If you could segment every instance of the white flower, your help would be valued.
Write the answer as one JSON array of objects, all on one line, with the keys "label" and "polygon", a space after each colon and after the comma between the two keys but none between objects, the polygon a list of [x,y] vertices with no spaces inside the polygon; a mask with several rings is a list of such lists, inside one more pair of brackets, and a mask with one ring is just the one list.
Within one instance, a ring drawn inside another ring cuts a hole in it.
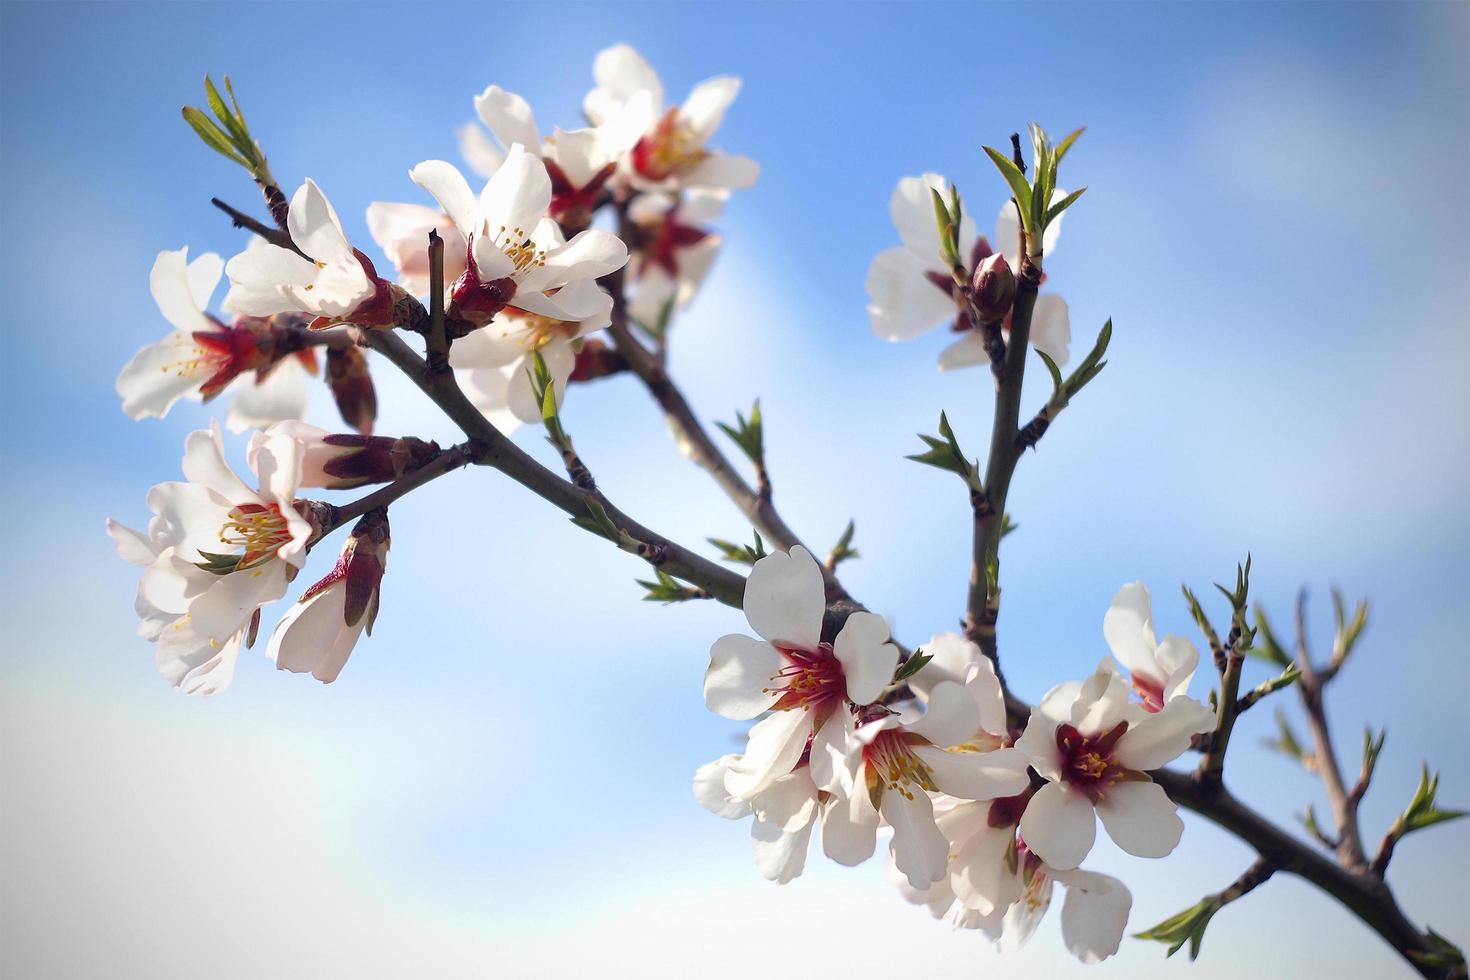
[{"label": "white flower", "polygon": [[910,688],[926,702],[935,686],[947,682],[963,684],[974,700],[978,714],[978,728],[966,743],[979,752],[1007,745],[1009,731],[1003,692],[992,661],[984,655],[978,645],[958,634],[953,632],[937,635],[921,647],[921,652],[931,657],[930,661],[910,679]]},{"label": "white flower", "polygon": [[1123,586],[1113,599],[1104,619],[1104,636],[1115,658],[1129,671],[1133,689],[1140,697],[1146,710],[1153,712],[1161,709],[1166,702],[1185,695],[1199,660],[1198,650],[1189,639],[1171,634],[1165,636],[1162,642],[1156,640],[1152,622],[1150,593],[1141,581]]},{"label": "white flower", "polygon": [[990,931],[1003,950],[1017,950],[1029,940],[1050,906],[1054,880],[1066,888],[1061,921],[1062,938],[1067,949],[1084,964],[1096,964],[1118,952],[1132,904],[1132,894],[1120,880],[1104,874],[1078,869],[1063,871],[1046,866],[1034,853],[1023,852],[1018,873],[1023,885],[1021,897],[1009,907],[1001,923]]},{"label": "white flower", "polygon": [[331,204],[314,181],[307,179],[291,198],[288,223],[290,238],[303,255],[254,237],[245,251],[231,259],[224,270],[232,282],[223,304],[227,310],[257,316],[297,311],[314,315],[313,329],[344,323],[368,327],[389,327],[393,326],[395,297],[389,284],[378,277],[370,260],[351,245]]},{"label": "white flower", "polygon": [[689,187],[745,188],[754,184],[760,168],[750,158],[725,155],[706,146],[740,89],[740,80],[729,76],[710,79],[695,86],[682,106],[665,109],[663,88],[655,72],[632,47],[622,44],[600,51],[594,62],[595,87],[584,99],[584,112],[595,125],[602,126],[611,145],[626,152],[619,165],[634,187],[643,190],[676,190]]},{"label": "white flower", "polygon": [[836,764],[847,756],[846,740],[853,724],[847,705],[875,702],[891,678],[899,658],[884,618],[867,612],[853,612],[830,645],[820,639],[825,609],[823,578],[818,564],[804,548],[796,545],[789,553],[773,552],[756,562],[746,583],[743,606],[749,624],[764,641],[738,634],[725,635],[714,643],[704,685],[705,703],[715,713],[738,721],[771,713],[750,730],[746,752],[728,768],[725,786],[734,799],[749,800],[795,768],[809,746],[813,781],[824,787],[836,781]]},{"label": "white flower", "polygon": [[[311,528],[292,504],[300,473],[301,451],[296,441],[284,436],[273,437],[256,454],[261,489],[252,491],[226,464],[217,425],[210,430],[193,432],[186,441],[183,469],[188,482],[162,483],[151,489],[147,502],[154,515],[145,540],[154,554],[140,585],[139,604],[156,612],[155,620],[171,616],[175,630],[186,617],[189,635],[201,643],[222,647],[248,623],[259,607],[283,596],[289,579],[303,563]],[[127,532],[138,544],[129,547],[133,557],[141,557],[142,534]]]},{"label": "white flower", "polygon": [[675,199],[663,194],[641,194],[632,201],[627,212],[637,237],[629,262],[628,277],[636,290],[629,304],[629,313],[634,319],[649,325],[658,323],[666,304],[672,300],[676,310],[687,306],[708,274],[721,244],[721,237],[700,226],[717,220],[729,195],[724,190],[692,190]]},{"label": "white flower", "polygon": [[528,313],[510,306],[484,327],[468,334],[451,347],[450,359],[466,396],[500,431],[507,432],[524,423],[537,424],[542,421],[541,408],[530,380],[534,352],[540,351],[550,373],[556,402],[560,406],[582,336],[609,325],[613,300],[590,279],[580,279],[563,288],[556,298],[566,305],[594,311],[579,320],[569,321]]},{"label": "white flower", "polygon": [[450,285],[462,275],[466,268],[467,242],[446,213],[436,209],[412,203],[374,202],[368,206],[366,217],[371,235],[397,269],[397,282],[413,296],[424,296],[429,292],[430,276],[428,237],[430,232],[435,230],[444,241],[443,260],[445,285]]},{"label": "white flower", "polygon": [[[952,276],[944,266],[930,189],[947,196],[949,184],[940,174],[928,173],[900,180],[890,200],[890,216],[904,244],[878,253],[867,273],[868,309],[874,334],[887,341],[911,341],[936,326],[952,322],[964,335],[940,354],[941,370],[990,362],[980,334],[969,321],[968,312],[956,304],[952,294]],[[1062,366],[1069,358],[1070,328],[1067,304],[1058,295],[1047,294],[1037,297],[1030,329],[1030,344]],[[989,241],[979,234],[967,210],[962,212],[958,252],[969,274],[994,251]],[[1019,271],[1018,224],[1013,203],[1008,201],[998,214],[995,239],[1013,272]],[[1060,230],[1060,216],[1044,232],[1044,250],[1051,254]],[[1002,328],[1009,331],[1009,317]]]},{"label": "white flower", "polygon": [[337,563],[328,575],[308,589],[283,617],[270,637],[266,652],[279,669],[312,673],[320,682],[329,683],[336,679],[364,630],[370,634],[378,610],[380,585],[385,569],[390,540],[386,514],[372,513],[361,519],[348,537]]},{"label": "white flower", "polygon": [[731,797],[725,785],[727,773],[740,757],[736,755],[727,755],[700,768],[695,774],[694,791],[697,800],[710,812],[727,819],[754,816],[750,833],[758,867],[764,877],[779,884],[786,884],[802,873],[818,811],[821,794],[804,765],[776,779],[766,788],[747,801]]},{"label": "white flower", "polygon": [[1206,707],[1186,697],[1175,698],[1154,714],[1128,701],[1128,685],[1111,663],[1104,661],[1089,680],[1058,685],[1032,713],[1026,730],[1015,746],[1028,756],[1030,764],[1047,782],[1029,802],[1020,823],[1021,838],[1050,866],[1061,871],[1076,868],[1092,848],[1098,817],[1118,847],[1140,857],[1162,857],[1173,851],[1184,828],[1175,805],[1147,774],[1187,751],[1192,736],[1213,728],[1213,716]]},{"label": "white flower", "polygon": [[186,249],[160,252],[150,274],[150,289],[162,315],[176,328],[161,340],[138,351],[120,373],[115,384],[125,413],[131,418],[162,417],[184,396],[208,402],[225,391],[236,395],[226,420],[233,432],[303,414],[307,400],[303,363],[315,364],[310,350],[276,360],[270,324],[247,317],[229,327],[205,311],[223,270],[221,257],[208,252],[189,262]]},{"label": "white flower", "polygon": [[508,306],[557,321],[572,322],[596,315],[604,301],[598,290],[565,288],[574,283],[605,275],[623,266],[627,259],[626,247],[614,236],[600,230],[585,230],[566,242],[555,222],[545,216],[551,197],[551,185],[543,162],[517,143],[476,199],[458,170],[444,161],[424,161],[410,171],[411,178],[436,198],[469,245],[465,272],[453,286],[450,314],[483,325]]},{"label": "white flower", "polygon": [[[519,95],[491,85],[475,99],[476,112],[505,151],[519,142],[528,152],[543,158],[552,187],[549,215],[564,226],[581,229],[587,225],[593,212],[605,197],[604,186],[615,171],[616,148],[610,145],[606,133],[600,128],[586,128],[568,131],[559,128],[543,140],[529,104]],[[490,177],[505,159],[505,153],[493,146],[473,123],[460,130],[461,149],[472,168],[483,177]]]}]

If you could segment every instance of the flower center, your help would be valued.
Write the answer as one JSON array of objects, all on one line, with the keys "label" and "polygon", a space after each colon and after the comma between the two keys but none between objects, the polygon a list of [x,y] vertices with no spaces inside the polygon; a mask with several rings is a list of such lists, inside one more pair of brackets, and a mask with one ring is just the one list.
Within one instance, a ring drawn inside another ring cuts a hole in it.
[{"label": "flower center", "polygon": [[840,661],[836,658],[829,644],[823,643],[814,652],[782,647],[778,649],[787,663],[771,678],[772,686],[763,689],[768,693],[781,693],[771,710],[823,709],[845,697],[845,678]]},{"label": "flower center", "polygon": [[1099,735],[1084,735],[1074,726],[1066,724],[1059,725],[1056,732],[1056,742],[1061,755],[1061,771],[1063,780],[1089,796],[1094,802],[1102,796],[1106,787],[1112,783],[1133,777],[1133,773],[1113,760],[1112,755],[1115,745],[1129,727],[1125,720],[1107,732]]},{"label": "flower center", "polygon": [[862,752],[866,766],[868,791],[875,810],[879,807],[883,791],[896,791],[912,802],[916,793],[921,791],[938,792],[932,772],[911,749],[913,744],[928,744],[920,737],[893,728],[881,732]]},{"label": "flower center", "polygon": [[1152,713],[1156,713],[1162,709],[1164,704],[1163,685],[1149,678],[1135,674],[1131,674],[1131,684],[1133,691],[1141,698],[1143,708]]},{"label": "flower center", "polygon": [[513,261],[514,267],[513,276],[518,277],[531,269],[544,266],[546,261],[546,252],[537,248],[524,229],[518,228],[508,229],[501,225],[499,231],[494,240],[495,245]]},{"label": "flower center", "polygon": [[704,160],[708,155],[691,126],[679,120],[677,108],[670,108],[651,131],[638,141],[632,152],[633,165],[639,174],[651,180],[664,180],[671,176],[686,172]]},{"label": "flower center", "polygon": [[236,506],[228,512],[228,520],[219,531],[219,540],[226,546],[244,549],[233,570],[242,570],[270,560],[279,548],[290,542],[291,535],[287,519],[276,504],[267,505],[249,503]]}]

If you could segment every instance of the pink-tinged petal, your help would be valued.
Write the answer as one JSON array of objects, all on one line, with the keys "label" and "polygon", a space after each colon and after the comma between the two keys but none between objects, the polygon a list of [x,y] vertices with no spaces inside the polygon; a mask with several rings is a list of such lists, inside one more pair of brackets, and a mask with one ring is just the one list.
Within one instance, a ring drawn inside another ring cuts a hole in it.
[{"label": "pink-tinged petal", "polygon": [[777,779],[764,791],[753,798],[751,802],[752,811],[760,822],[771,824],[789,833],[811,824],[815,817],[817,804],[817,789],[805,767],[799,767],[794,771]]},{"label": "pink-tinged petal", "polygon": [[234,396],[226,416],[226,427],[236,434],[252,428],[260,429],[281,421],[300,418],[306,411],[309,400],[306,371],[296,359],[288,359],[277,363],[263,380],[255,373],[242,376],[227,389],[227,393]]},{"label": "pink-tinged petal", "polygon": [[1050,357],[1059,367],[1065,365],[1069,361],[1071,336],[1068,305],[1062,297],[1052,293],[1039,296],[1034,307],[1029,337],[1030,345]]},{"label": "pink-tinged petal", "polygon": [[747,620],[758,635],[773,642],[784,643],[801,650],[812,651],[818,647],[825,608],[825,591],[820,567],[806,550],[798,544],[787,553],[772,552],[756,562],[746,582],[743,605]]},{"label": "pink-tinged petal", "polygon": [[702,144],[708,141],[719,126],[727,109],[737,96],[741,86],[740,79],[729,76],[723,76],[704,81],[695,86],[680,108],[679,117],[690,126],[697,142]]},{"label": "pink-tinged petal", "polygon": [[1096,821],[1092,804],[1085,795],[1072,791],[1062,784],[1049,782],[1029,802],[1020,822],[1020,834],[1028,846],[1050,866],[1064,870],[1076,868],[1091,850],[1096,834]]},{"label": "pink-tinged petal", "polygon": [[965,907],[987,915],[1003,911],[1022,896],[1022,878],[1007,865],[1007,853],[1015,841],[1015,826],[995,827],[986,826],[981,831],[971,836],[963,846],[956,849],[949,870],[948,882],[956,897]]},{"label": "pink-tinged petal", "polygon": [[[203,306],[207,304],[208,294],[205,295],[205,303],[200,303],[192,293],[190,271],[186,249],[159,252],[150,274],[150,287],[154,299],[164,317],[180,331],[189,332],[215,329],[214,325],[202,312]],[[218,263],[218,256],[201,256],[200,261],[211,258]]]},{"label": "pink-tinged petal", "polygon": [[215,367],[205,359],[204,352],[188,334],[175,330],[158,342],[140,349],[123,368],[116,380],[115,389],[122,400],[122,410],[131,418],[163,417],[179,399],[198,391],[199,386],[214,373]]},{"label": "pink-tinged petal", "polygon": [[461,155],[472,171],[482,178],[489,178],[504,162],[505,154],[496,146],[482,127],[474,123],[466,123],[455,130]]},{"label": "pink-tinged petal", "polygon": [[868,307],[872,329],[878,338],[890,341],[904,341],[912,339],[954,317],[955,311],[953,300],[926,278],[927,268],[921,260],[910,251],[900,246],[878,253],[867,272],[866,287],[870,300]]},{"label": "pink-tinged petal", "polygon": [[280,621],[271,636],[265,654],[281,669],[299,673],[310,672],[319,682],[330,683],[337,678],[366,626],[366,616],[350,627],[344,623],[346,591],[344,582],[329,587],[302,601],[295,603]]},{"label": "pink-tinged petal", "polygon": [[1215,726],[1215,715],[1207,706],[1188,697],[1176,697],[1166,703],[1158,712],[1145,714],[1140,720],[1133,722],[1118,741],[1114,750],[1114,759],[1119,764],[1133,770],[1146,771],[1158,768],[1177,758],[1189,749],[1192,736],[1212,730]]},{"label": "pink-tinged petal", "polygon": [[188,480],[218,494],[232,504],[259,502],[259,496],[244,484],[225,461],[221,435],[218,424],[212,421],[210,430],[196,430],[186,437],[182,469]]},{"label": "pink-tinged petal", "polygon": [[866,791],[860,790],[847,797],[835,797],[822,808],[822,836],[824,853],[827,857],[841,865],[852,866],[859,864],[872,856],[876,845],[876,834],[879,822],[879,812],[873,808]]},{"label": "pink-tinged petal", "polygon": [[945,877],[948,857],[948,843],[935,824],[932,803],[927,793],[919,789],[907,794],[893,788],[883,793],[880,803],[881,816],[893,827],[892,852],[896,866],[915,888],[923,888]]},{"label": "pink-tinged petal", "polygon": [[898,663],[899,653],[897,647],[888,641],[891,632],[884,617],[872,613],[859,611],[851,614],[834,641],[834,654],[843,667],[847,696],[854,704],[865,705],[875,702],[892,678]]},{"label": "pink-tinged petal", "polygon": [[791,831],[784,831],[777,825],[758,820],[753,821],[751,832],[757,866],[763,877],[778,884],[787,884],[803,872],[815,820],[809,818],[806,823]]},{"label": "pink-tinged petal", "polygon": [[479,204],[465,179],[458,169],[445,161],[430,160],[419,163],[408,172],[411,180],[434,197],[465,239],[480,233],[482,222]]},{"label": "pink-tinged petal", "polygon": [[1003,748],[987,752],[949,751],[937,747],[917,746],[912,751],[930,770],[936,784],[944,794],[963,800],[989,800],[1017,795],[1025,790],[1030,783],[1026,757],[1012,748]]},{"label": "pink-tinged petal", "polygon": [[367,209],[366,218],[371,235],[396,268],[398,282],[413,295],[420,296],[427,294],[429,283],[428,237],[432,230],[445,239],[444,256],[444,280],[451,285],[465,270],[466,241],[457,228],[444,212],[422,205],[391,202],[372,202]]},{"label": "pink-tinged petal", "polygon": [[485,125],[506,148],[520,142],[529,152],[540,155],[541,139],[531,107],[521,95],[508,92],[496,85],[491,85],[474,100],[475,109]]},{"label": "pink-tinged petal", "polygon": [[727,754],[719,759],[701,766],[696,772],[693,783],[694,796],[701,806],[714,815],[727,819],[738,819],[752,814],[748,803],[732,799],[725,789],[725,778],[731,763],[739,757],[734,754]]},{"label": "pink-tinged petal", "polygon": [[726,778],[726,788],[733,797],[748,800],[766,789],[777,779],[791,772],[800,759],[812,730],[811,712],[805,708],[773,712],[752,727],[749,733],[745,753],[731,765]]},{"label": "pink-tinged petal", "polygon": [[487,235],[491,238],[516,240],[518,236],[527,237],[544,215],[550,203],[552,188],[544,163],[520,144],[510,146],[505,163],[488,181],[479,197],[479,210],[485,222]]},{"label": "pink-tinged petal", "polygon": [[704,696],[707,707],[718,715],[735,720],[753,719],[770,708],[778,696],[769,690],[773,678],[783,665],[782,657],[770,644],[739,634],[729,634],[718,639],[711,648],[709,665],[704,679]]},{"label": "pink-tinged petal", "polygon": [[344,233],[339,219],[330,202],[313,180],[308,178],[292,197],[288,218],[288,227],[292,240],[305,254],[318,262],[333,263],[355,263],[352,247]]},{"label": "pink-tinged petal", "polygon": [[978,706],[962,684],[951,681],[944,681],[934,686],[928,697],[927,709],[921,718],[905,727],[908,732],[922,736],[941,749],[972,740],[980,727]]},{"label": "pink-tinged petal", "polygon": [[1095,807],[1111,839],[1123,850],[1135,856],[1157,858],[1166,856],[1172,852],[1181,838],[1184,826],[1176,807],[1161,787],[1151,781],[1132,781],[1113,784]]},{"label": "pink-tinged petal", "polygon": [[1011,954],[1023,947],[1034,934],[1050,905],[1053,892],[1053,878],[1043,870],[1023,898],[1013,904],[1005,914],[999,938],[1000,951]]},{"label": "pink-tinged petal", "polygon": [[1104,637],[1113,654],[1130,673],[1142,676],[1161,684],[1164,678],[1160,676],[1155,657],[1157,642],[1152,624],[1151,599],[1148,589],[1141,581],[1124,585],[1114,597],[1104,617],[1103,630]]},{"label": "pink-tinged petal", "polygon": [[1109,957],[1118,951],[1131,909],[1132,895],[1122,882],[1110,876],[1078,869],[1056,873],[1055,878],[1067,888],[1061,915],[1061,926],[1064,945],[1084,964],[1095,964]]},{"label": "pink-tinged petal", "polygon": [[989,365],[991,361],[982,335],[976,331],[965,331],[959,339],[946,346],[939,355],[938,364],[940,371],[945,372],[980,365]]},{"label": "pink-tinged petal", "polygon": [[1193,642],[1186,638],[1171,634],[1163,638],[1155,654],[1156,661],[1166,677],[1163,694],[1166,701],[1185,695],[1198,664],[1199,653]]},{"label": "pink-tinged petal", "polygon": [[681,177],[681,182],[684,186],[695,187],[722,188],[732,190],[745,189],[754,185],[759,177],[760,165],[749,157],[712,152]]}]

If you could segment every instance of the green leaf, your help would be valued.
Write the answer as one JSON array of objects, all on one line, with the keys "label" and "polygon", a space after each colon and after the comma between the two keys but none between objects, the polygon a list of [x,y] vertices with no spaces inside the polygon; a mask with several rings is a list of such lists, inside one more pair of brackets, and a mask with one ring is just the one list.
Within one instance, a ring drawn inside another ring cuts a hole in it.
[{"label": "green leaf", "polygon": [[1297,681],[1301,675],[1301,669],[1293,663],[1288,665],[1281,675],[1261,683],[1254,688],[1248,697],[1252,702],[1257,701],[1286,687]]},{"label": "green leaf", "polygon": [[1204,934],[1210,920],[1223,904],[1219,896],[1210,896],[1191,907],[1166,919],[1149,929],[1134,934],[1135,938],[1155,941],[1168,945],[1166,957],[1170,957],[1188,942],[1190,948],[1189,956],[1192,962],[1197,958]]},{"label": "green leaf", "polygon": [[542,420],[547,433],[547,441],[558,448],[564,450],[570,448],[570,441],[560,421],[554,383],[550,371],[540,350],[533,350],[532,355],[532,364],[526,368],[534,396],[540,406]]},{"label": "green leaf", "polygon": [[[585,502],[591,517],[592,530],[604,537],[615,542],[621,541],[622,532],[611,519],[602,504],[591,497],[587,497]],[[573,518],[574,522],[581,519]]]},{"label": "green leaf", "polygon": [[941,254],[947,266],[952,268],[959,264],[957,249],[955,243],[957,239],[957,219],[951,215],[942,195],[935,189],[931,187],[931,195],[941,247]]},{"label": "green leaf", "polygon": [[1386,729],[1381,729],[1375,739],[1371,727],[1365,726],[1363,738],[1362,761],[1362,772],[1364,781],[1371,780],[1376,768],[1377,761],[1386,740]]},{"label": "green leaf", "polygon": [[1029,219],[1032,209],[1032,189],[1026,178],[1007,154],[986,145],[983,150],[1000,171],[1020,207],[1022,215],[1027,218],[1027,233],[1030,234]]},{"label": "green leaf", "polygon": [[1055,160],[1059,164],[1071,147],[1084,132],[1086,127],[1082,127],[1075,130],[1069,134],[1058,143],[1055,150]]},{"label": "green leaf", "polygon": [[1269,739],[1262,741],[1265,746],[1295,759],[1305,765],[1307,761],[1308,755],[1287,720],[1284,712],[1278,708],[1275,714],[1278,728],[1278,736],[1274,739]]},{"label": "green leaf", "polygon": [[1043,228],[1050,225],[1062,213],[1084,194],[1088,187],[1084,186],[1076,191],[1069,193],[1059,201],[1049,207],[1044,217]]},{"label": "green leaf", "polygon": [[1421,768],[1421,779],[1409,806],[1399,820],[1399,836],[1440,823],[1466,816],[1469,811],[1459,810],[1443,810],[1437,807],[1436,799],[1439,777],[1437,773],[1431,775],[1426,765]]},{"label": "green leaf", "polygon": [[681,584],[661,569],[655,568],[655,581],[635,579],[636,583],[645,588],[646,593],[643,597],[643,601],[655,601],[667,604],[686,601],[712,598],[704,590]]},{"label": "green leaf", "polygon": [[763,422],[760,409],[759,398],[753,404],[749,419],[740,413],[736,412],[736,426],[717,421],[716,425],[736,444],[752,463],[764,465]]},{"label": "green leaf", "polygon": [[1278,641],[1262,608],[1258,605],[1255,610],[1255,628],[1261,640],[1260,644],[1247,651],[1250,655],[1283,667],[1289,666],[1292,661]]},{"label": "green leaf", "polygon": [[946,416],[942,411],[939,424],[940,438],[919,434],[920,438],[928,448],[924,453],[905,456],[905,458],[959,474],[972,488],[979,489],[978,466],[969,461],[959,446]]},{"label": "green leaf", "polygon": [[933,659],[933,655],[923,654],[921,650],[915,650],[912,656],[897,666],[891,682],[897,684],[907,680],[915,675],[929,662]]},{"label": "green leaf", "polygon": [[758,532],[753,532],[754,540],[754,545],[738,545],[732,542],[717,538],[707,538],[706,540],[722,552],[721,559],[740,564],[753,565],[767,554],[764,548],[763,542]]},{"label": "green leaf", "polygon": [[1065,382],[1058,367],[1052,358],[1038,348],[1033,348],[1037,354],[1043,361],[1053,381],[1053,401],[1063,394]]},{"label": "green leaf", "polygon": [[843,533],[828,555],[828,566],[835,569],[844,561],[860,557],[860,552],[850,546],[855,532],[855,522],[851,519]]},{"label": "green leaf", "polygon": [[206,97],[210,108],[228,131],[231,141],[239,152],[248,159],[253,156],[254,148],[249,135],[242,122],[231,109],[227,107],[210,77],[206,75],[205,80]]},{"label": "green leaf", "polygon": [[252,165],[233,146],[228,138],[213,121],[197,108],[185,106],[182,110],[183,118],[207,146],[239,165],[248,169]]}]

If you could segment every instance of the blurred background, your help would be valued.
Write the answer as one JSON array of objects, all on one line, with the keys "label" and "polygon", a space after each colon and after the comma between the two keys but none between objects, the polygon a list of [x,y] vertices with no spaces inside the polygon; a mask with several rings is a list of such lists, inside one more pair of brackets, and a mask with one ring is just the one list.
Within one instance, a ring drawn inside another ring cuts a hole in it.
[{"label": "blurred background", "polygon": [[[356,243],[370,244],[362,212],[371,200],[429,201],[405,175],[422,158],[458,159],[454,129],[474,117],[472,97],[492,81],[528,97],[543,128],[576,126],[597,50],[628,40],[655,64],[673,101],[704,77],[732,72],[746,81],[715,142],[763,163],[760,184],[732,200],[714,276],[672,337],[673,369],[705,418],[728,418],[760,396],[779,508],[823,552],[853,517],[861,553],[843,579],[911,645],[958,624],[968,575],[969,507],[952,477],[902,460],[945,408],[964,446],[985,445],[991,400],[986,372],[937,373],[943,330],[904,346],[881,343],[868,330],[863,279],[872,255],[897,241],[886,206],[898,178],[932,169],[957,181],[985,231],[1006,192],[979,152],[1035,118],[1057,133],[1087,124],[1061,183],[1090,186],[1048,262],[1049,287],[1070,301],[1076,358],[1108,316],[1116,325],[1108,368],[1024,461],[1013,484],[1000,647],[1007,675],[1025,698],[1088,672],[1105,653],[1101,618],[1118,586],[1140,578],[1152,586],[1159,632],[1192,632],[1179,583],[1206,595],[1251,551],[1254,596],[1284,624],[1303,585],[1320,656],[1331,642],[1330,586],[1373,600],[1369,631],[1328,705],[1347,769],[1355,770],[1362,725],[1387,726],[1388,742],[1362,816],[1373,843],[1412,794],[1421,759],[1442,771],[1441,804],[1470,803],[1470,508],[1470,195],[1465,180],[1470,10],[1464,3],[1180,5],[103,5],[6,3],[1,11],[3,371],[3,671],[0,675],[0,972],[12,977],[561,976],[789,975],[825,968],[936,976],[1064,976],[1083,971],[1062,947],[1056,910],[1024,954],[1003,959],[978,935],[952,932],[894,894],[878,860],[847,870],[819,860],[785,888],[758,877],[743,824],[706,815],[688,788],[697,765],[736,748],[740,727],[708,714],[699,694],[709,643],[745,621],[716,604],[641,604],[640,567],[491,470],[449,477],[393,506],[393,553],[378,625],[335,685],[274,671],[259,649],[244,654],[232,688],[208,701],[173,694],[134,631],[135,570],[113,556],[103,519],[144,525],[147,487],[177,477],[183,438],[209,411],[184,402],[163,422],[125,419],[112,380],[133,351],[166,331],[148,291],[148,268],[166,247],[235,254],[246,239],[208,205],[212,194],[264,214],[248,178],[197,142],[177,108],[202,102],[202,75],[228,73],[287,193],[308,175],[326,188]],[[1133,939],[1096,976],[1386,976],[1407,972],[1393,953],[1331,900],[1283,874],[1213,920],[1198,964]],[[602,485],[623,508],[681,541],[749,537],[741,517],[675,448],[652,402],[624,376],[572,391],[563,418]],[[1145,928],[1231,882],[1253,855],[1212,825],[1188,816],[1185,840],[1168,861],[1134,860],[1101,841],[1088,865],[1123,877],[1136,897],[1129,931]],[[1466,944],[1470,822],[1408,837],[1388,874],[1412,919]],[[1260,745],[1274,731],[1269,707],[1241,722],[1226,781],[1277,821],[1324,802],[1315,778]],[[379,363],[380,433],[456,438],[420,395]],[[310,417],[338,425],[323,387]]]}]

